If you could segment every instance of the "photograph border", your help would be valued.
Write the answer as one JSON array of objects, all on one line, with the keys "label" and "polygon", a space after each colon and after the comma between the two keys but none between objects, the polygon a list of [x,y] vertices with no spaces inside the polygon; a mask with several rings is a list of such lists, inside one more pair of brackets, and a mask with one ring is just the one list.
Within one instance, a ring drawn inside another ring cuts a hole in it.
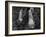
[{"label": "photograph border", "polygon": [[[13,36],[24,35],[30,35],[41,34],[45,34],[45,3],[37,2],[28,2],[16,1],[5,1],[5,36]],[[43,25],[44,23],[43,29],[43,33],[34,33],[22,34],[13,34],[9,35],[8,32],[8,2],[12,2],[15,3],[13,2],[22,3],[33,4],[43,4]]]}]

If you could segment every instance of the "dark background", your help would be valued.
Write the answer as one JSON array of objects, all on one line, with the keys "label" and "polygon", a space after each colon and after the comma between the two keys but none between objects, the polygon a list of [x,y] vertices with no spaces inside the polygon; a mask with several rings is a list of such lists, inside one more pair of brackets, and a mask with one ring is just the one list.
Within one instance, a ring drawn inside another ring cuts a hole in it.
[{"label": "dark background", "polygon": [[[29,28],[28,24],[29,18],[29,12],[28,12],[30,8],[31,7],[17,7],[13,6],[12,9],[12,30],[27,30],[36,29],[40,29],[40,8],[34,7],[32,8],[35,10],[32,10],[33,19],[35,23],[35,24],[34,28]],[[23,9],[22,14],[23,21],[21,23],[18,19],[19,15],[19,11],[22,9]]]}]

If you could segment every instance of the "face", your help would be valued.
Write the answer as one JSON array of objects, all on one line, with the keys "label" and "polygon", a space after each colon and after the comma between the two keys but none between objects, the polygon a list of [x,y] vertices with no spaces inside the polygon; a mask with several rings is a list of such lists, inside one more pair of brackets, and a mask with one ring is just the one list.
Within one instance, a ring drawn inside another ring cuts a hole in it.
[{"label": "face", "polygon": [[32,12],[33,8],[30,8],[29,11],[29,18],[30,18],[34,17],[32,16]]}]

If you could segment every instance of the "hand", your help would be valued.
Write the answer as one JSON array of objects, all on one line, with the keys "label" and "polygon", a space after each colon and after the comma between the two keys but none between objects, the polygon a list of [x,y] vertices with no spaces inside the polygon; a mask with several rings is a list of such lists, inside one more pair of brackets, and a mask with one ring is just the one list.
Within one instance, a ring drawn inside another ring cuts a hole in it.
[{"label": "hand", "polygon": [[18,20],[22,22],[22,19],[20,19]]}]

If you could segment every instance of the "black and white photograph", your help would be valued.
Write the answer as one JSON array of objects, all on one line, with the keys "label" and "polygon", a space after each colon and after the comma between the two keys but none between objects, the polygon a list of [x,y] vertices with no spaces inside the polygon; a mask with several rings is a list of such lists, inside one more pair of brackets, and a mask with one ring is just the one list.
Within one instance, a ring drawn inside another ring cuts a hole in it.
[{"label": "black and white photograph", "polygon": [[15,1],[10,2],[12,1],[6,1],[5,4],[5,19],[6,17],[5,26],[5,32],[6,36],[9,35],[23,35],[27,34],[31,35],[36,34],[44,34],[45,30],[44,26],[45,27],[44,21],[46,20],[44,20],[45,16],[44,18],[45,14],[44,16],[45,10],[44,12],[45,8],[44,10],[45,4],[44,3],[40,3],[32,2],[21,2],[17,1],[19,2]]},{"label": "black and white photograph", "polygon": [[12,30],[27,30],[36,29],[40,29],[40,8],[36,7],[37,8],[33,7],[17,7],[13,6],[12,9]]}]

